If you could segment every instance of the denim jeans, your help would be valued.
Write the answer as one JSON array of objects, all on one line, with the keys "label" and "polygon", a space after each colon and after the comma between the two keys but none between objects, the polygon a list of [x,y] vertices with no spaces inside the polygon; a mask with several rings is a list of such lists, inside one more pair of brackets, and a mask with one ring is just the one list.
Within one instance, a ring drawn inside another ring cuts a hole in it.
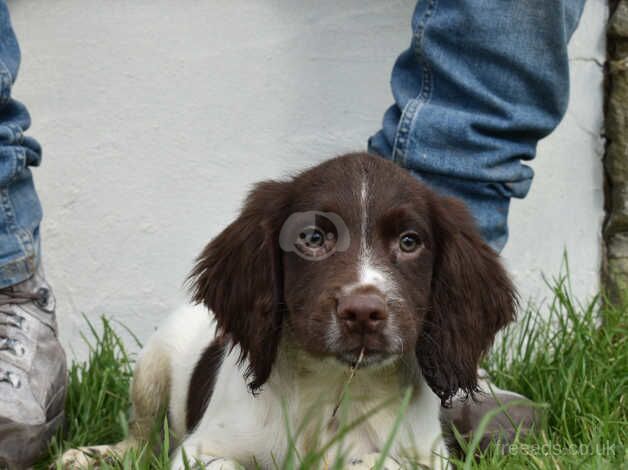
[{"label": "denim jeans", "polygon": [[31,277],[38,265],[40,246],[39,227],[42,217],[42,210],[34,186],[29,166],[38,166],[41,160],[41,147],[33,138],[23,135],[30,125],[30,117],[25,106],[12,98],[11,89],[18,72],[20,60],[20,50],[11,24],[7,6],[5,0],[0,0],[0,200],[0,288],[14,284]]},{"label": "denim jeans", "polygon": [[[397,162],[441,191],[462,198],[471,209],[486,239],[498,251],[507,239],[507,215],[510,197],[524,197],[530,186],[533,171],[521,162],[534,157],[536,143],[556,126],[565,111],[568,95],[568,69],[566,44],[578,21],[585,0],[419,0],[412,18],[413,35],[410,48],[399,56],[392,73],[392,88],[395,104],[385,113],[382,130],[369,140],[369,150]],[[41,162],[41,148],[35,140],[23,135],[30,125],[30,117],[25,107],[11,97],[11,88],[16,78],[20,60],[20,53],[5,0],[0,2],[0,288],[25,280],[32,275],[39,261],[39,225],[43,216],[29,167]]]},{"label": "denim jeans", "polygon": [[412,38],[410,47],[399,56],[393,68],[391,82],[394,104],[385,112],[382,129],[369,140],[369,151],[396,162],[442,193],[462,198],[471,211],[484,237],[495,250],[501,251],[508,237],[507,219],[510,197],[524,198],[529,190],[533,176],[533,170],[522,162],[534,159],[537,142],[555,128],[566,111],[569,89],[567,43],[579,20],[585,0],[418,0],[412,19]]}]

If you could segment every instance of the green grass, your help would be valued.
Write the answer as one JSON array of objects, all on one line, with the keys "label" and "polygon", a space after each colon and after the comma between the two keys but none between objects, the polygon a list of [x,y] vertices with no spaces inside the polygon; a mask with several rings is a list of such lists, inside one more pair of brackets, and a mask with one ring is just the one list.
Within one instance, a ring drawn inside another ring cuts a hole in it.
[{"label": "green grass", "polygon": [[[626,309],[604,305],[597,300],[585,305],[578,305],[570,294],[567,282],[561,279],[553,283],[551,301],[542,309],[528,308],[517,323],[501,336],[484,365],[498,386],[521,393],[543,406],[544,421],[539,432],[517,442],[507,456],[498,445],[490,448],[477,460],[455,461],[462,468],[485,469],[571,469],[626,468],[628,425],[628,409],[626,401],[628,374],[627,320]],[[50,455],[38,467],[43,469],[66,449],[82,445],[117,442],[127,430],[126,413],[129,407],[128,387],[132,371],[132,360],[110,322],[103,318],[101,334],[91,327],[90,354],[88,361],[72,364],[66,410],[68,421],[66,429],[57,436],[50,447]],[[126,455],[121,463],[104,464],[101,468],[120,469],[168,469],[168,442],[162,442],[161,450],[156,453],[147,448]],[[278,468],[322,468],[319,452],[314,451],[299,460],[295,452],[291,452],[286,462],[277,462]],[[341,461],[333,463],[330,468],[341,468]],[[473,454],[473,443],[469,443],[469,455]]]}]

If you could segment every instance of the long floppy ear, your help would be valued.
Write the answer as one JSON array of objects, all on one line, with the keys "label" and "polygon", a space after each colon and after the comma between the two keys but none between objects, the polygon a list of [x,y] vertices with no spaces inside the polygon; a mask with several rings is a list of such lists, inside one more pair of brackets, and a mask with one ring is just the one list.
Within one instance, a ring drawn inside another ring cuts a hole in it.
[{"label": "long floppy ear", "polygon": [[289,183],[269,181],[259,184],[250,192],[239,217],[208,244],[198,258],[190,277],[193,299],[197,303],[204,303],[214,314],[219,330],[230,337],[234,345],[239,346],[241,351],[240,361],[248,361],[248,367],[245,374],[253,393],[267,381],[276,355],[281,332],[283,296],[281,259],[278,244],[278,235],[283,218]]},{"label": "long floppy ear", "polygon": [[454,199],[436,196],[431,208],[434,233],[435,264],[432,280],[431,305],[416,347],[418,360],[427,383],[440,398],[443,405],[447,406],[452,396],[460,390],[471,395],[477,390],[477,367],[482,356],[490,347],[497,332],[516,317],[517,294],[496,253],[483,241],[470,214],[462,203]]}]

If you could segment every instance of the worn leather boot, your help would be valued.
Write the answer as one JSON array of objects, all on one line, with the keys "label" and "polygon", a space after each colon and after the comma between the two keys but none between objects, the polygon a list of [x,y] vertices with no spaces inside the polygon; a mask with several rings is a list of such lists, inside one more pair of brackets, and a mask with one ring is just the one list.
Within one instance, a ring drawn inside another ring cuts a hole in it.
[{"label": "worn leather boot", "polygon": [[33,277],[19,284],[0,290],[0,468],[23,469],[31,465],[44,454],[51,438],[65,417],[63,410],[67,385],[67,371],[65,354],[58,340],[55,313],[55,299],[45,277],[41,265]]}]

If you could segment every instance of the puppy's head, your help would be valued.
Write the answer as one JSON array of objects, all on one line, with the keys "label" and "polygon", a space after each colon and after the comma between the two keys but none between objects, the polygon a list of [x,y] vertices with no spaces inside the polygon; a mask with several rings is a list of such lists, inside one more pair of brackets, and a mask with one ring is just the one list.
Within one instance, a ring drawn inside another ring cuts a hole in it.
[{"label": "puppy's head", "polygon": [[476,387],[476,369],[481,356],[489,347],[497,331],[514,318],[516,294],[495,253],[483,242],[466,208],[456,200],[437,196],[405,171],[388,161],[364,154],[353,154],[327,161],[286,182],[265,182],[254,187],[239,217],[204,249],[192,274],[195,301],[204,303],[214,312],[219,328],[237,344],[248,363],[251,389],[256,390],[268,379],[282,333],[290,336],[297,346],[315,356],[330,357],[351,365],[364,350],[363,367],[375,367],[413,350],[427,382],[444,403],[459,390],[473,392]]}]

